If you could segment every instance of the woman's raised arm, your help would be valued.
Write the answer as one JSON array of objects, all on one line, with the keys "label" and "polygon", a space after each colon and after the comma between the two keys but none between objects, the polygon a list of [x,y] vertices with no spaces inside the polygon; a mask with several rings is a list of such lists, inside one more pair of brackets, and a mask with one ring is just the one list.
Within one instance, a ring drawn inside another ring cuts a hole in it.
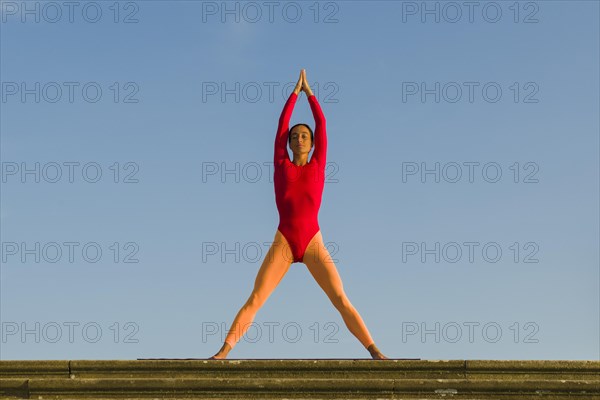
[{"label": "woman's raised arm", "polygon": [[303,69],[303,89],[306,94],[315,121],[314,144],[314,149],[312,157],[319,163],[321,167],[325,167],[326,162],[327,146],[326,121],[324,115],[315,95],[313,94],[307,81],[305,72]]},{"label": "woman's raised arm", "polygon": [[302,71],[300,77],[294,90],[290,95],[282,110],[279,120],[274,147],[274,166],[279,165],[286,158],[290,159],[287,150],[287,135],[289,128],[289,122],[299,93],[302,88]]}]

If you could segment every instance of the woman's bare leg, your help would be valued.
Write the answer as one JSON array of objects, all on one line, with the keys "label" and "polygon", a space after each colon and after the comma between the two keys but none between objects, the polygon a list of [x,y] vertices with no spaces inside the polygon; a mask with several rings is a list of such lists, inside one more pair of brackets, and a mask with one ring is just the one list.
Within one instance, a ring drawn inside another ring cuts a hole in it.
[{"label": "woman's bare leg", "polygon": [[306,250],[303,260],[311,274],[319,285],[324,291],[334,306],[340,313],[347,327],[350,331],[363,345],[370,353],[373,359],[388,359],[377,348],[363,320],[358,312],[353,306],[346,295],[343,289],[343,284],[336,267],[325,245],[320,230],[311,241]]},{"label": "woman's bare leg", "polygon": [[278,229],[272,244],[257,274],[255,281],[253,290],[246,302],[239,311],[234,320],[222,347],[211,359],[221,359],[225,358],[229,352],[244,335],[249,328],[257,312],[263,305],[287,272],[292,262],[292,255],[287,241]]}]

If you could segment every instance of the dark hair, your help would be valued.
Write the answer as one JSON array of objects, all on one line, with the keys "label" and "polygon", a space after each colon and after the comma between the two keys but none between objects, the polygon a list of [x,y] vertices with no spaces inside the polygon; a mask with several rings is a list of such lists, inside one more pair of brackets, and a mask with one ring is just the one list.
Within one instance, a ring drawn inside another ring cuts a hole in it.
[{"label": "dark hair", "polygon": [[314,135],[312,130],[309,125],[308,125],[304,123],[298,123],[290,128],[289,130],[288,137],[288,144],[291,143],[291,133],[293,129],[294,128],[298,126],[304,126],[309,130],[311,137],[311,145],[315,144],[314,143]]}]

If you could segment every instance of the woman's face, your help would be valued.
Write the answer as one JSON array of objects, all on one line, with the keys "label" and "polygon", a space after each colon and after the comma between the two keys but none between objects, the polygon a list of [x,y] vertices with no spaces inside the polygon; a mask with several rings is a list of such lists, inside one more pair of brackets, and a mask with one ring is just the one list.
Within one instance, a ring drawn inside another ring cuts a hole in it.
[{"label": "woman's face", "polygon": [[291,150],[295,153],[309,153],[312,147],[311,135],[309,130],[305,126],[299,125],[301,126],[294,127],[290,134],[290,143],[289,143]]}]

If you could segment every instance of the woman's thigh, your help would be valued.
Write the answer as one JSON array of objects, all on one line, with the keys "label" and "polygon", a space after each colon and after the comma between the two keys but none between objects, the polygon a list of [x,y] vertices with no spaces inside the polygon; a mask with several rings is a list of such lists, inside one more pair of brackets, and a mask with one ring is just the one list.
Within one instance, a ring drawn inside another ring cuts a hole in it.
[{"label": "woman's thigh", "polygon": [[330,254],[325,245],[320,230],[311,241],[308,246],[305,254],[303,260],[309,271],[318,284],[324,291],[329,298],[334,304],[345,297],[342,281],[335,264]]},{"label": "woman's thigh", "polygon": [[281,233],[277,230],[272,244],[267,253],[257,274],[254,286],[253,295],[258,296],[263,303],[266,300],[288,271],[291,264],[289,257],[285,248],[289,246]]}]

